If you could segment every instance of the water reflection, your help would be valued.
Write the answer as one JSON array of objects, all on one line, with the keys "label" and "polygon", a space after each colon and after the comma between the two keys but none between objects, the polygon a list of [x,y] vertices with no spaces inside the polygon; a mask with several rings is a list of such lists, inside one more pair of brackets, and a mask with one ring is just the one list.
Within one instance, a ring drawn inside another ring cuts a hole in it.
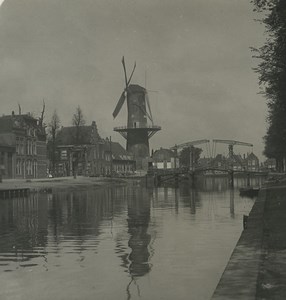
[{"label": "water reflection", "polygon": [[235,215],[234,199],[234,189],[232,188],[231,187],[229,191],[230,193],[230,214],[233,219]]},{"label": "water reflection", "polygon": [[[18,198],[0,201],[0,270],[2,274],[1,285],[10,282],[8,275],[35,281],[32,292],[34,297],[25,290],[25,285],[8,292],[18,298],[23,294],[23,299],[49,299],[48,295],[41,295],[41,287],[52,285],[58,292],[58,297],[66,298],[71,297],[87,299],[101,298],[112,299],[186,299],[188,295],[193,295],[193,299],[209,299],[205,294],[210,295],[231,252],[239,236],[242,226],[242,215],[248,213],[253,203],[253,199],[240,198],[237,188],[229,190],[227,178],[205,178],[197,181],[195,188],[183,183],[177,188],[166,187],[151,189],[126,186],[122,187],[106,187],[101,189],[67,190],[51,194],[33,194],[26,198]],[[72,287],[72,291],[62,288],[63,280],[58,282],[56,278],[62,278]],[[208,287],[201,288],[197,278],[210,282]],[[176,288],[187,294],[175,294]],[[244,181],[240,180],[235,186],[244,185]]]},{"label": "water reflection", "polygon": [[[225,191],[229,189],[229,180],[228,176],[223,176],[219,177],[215,176],[210,176],[208,177],[199,177],[197,178],[195,188],[197,189],[207,191]],[[252,186],[261,186],[265,179],[264,177],[260,176],[256,176],[256,177],[247,175],[249,176],[234,177],[234,189],[237,189],[241,187]]]},{"label": "water reflection", "polygon": [[29,267],[37,265],[37,263],[32,264],[28,261],[38,257],[46,257],[45,245],[47,244],[47,216],[42,212],[47,208],[47,203],[41,195],[36,194],[26,198],[16,198],[12,201],[10,200],[2,200],[0,210],[0,253],[1,251],[0,259],[1,265],[7,267],[3,270],[6,272],[13,271],[13,269],[21,267]]},{"label": "water reflection", "polygon": [[124,268],[124,272],[128,272],[130,279],[126,287],[127,299],[131,299],[131,285],[134,284],[137,292],[137,296],[140,297],[140,284],[138,283],[138,279],[144,276],[151,271],[152,265],[150,260],[151,256],[150,252],[152,247],[150,244],[152,238],[148,230],[149,229],[151,202],[152,193],[147,190],[137,189],[129,190],[129,195],[127,198],[127,224],[128,244],[128,248],[124,245],[122,233],[116,238],[116,252],[122,260],[121,266]]},{"label": "water reflection", "polygon": [[148,233],[148,229],[150,218],[150,199],[147,194],[143,193],[139,190],[134,192],[134,197],[128,199],[128,232],[130,236],[128,244],[131,249],[131,252],[129,256],[130,263],[129,270],[131,275],[136,277],[143,276],[150,271],[151,265],[149,262],[150,253],[148,247],[152,236]]}]

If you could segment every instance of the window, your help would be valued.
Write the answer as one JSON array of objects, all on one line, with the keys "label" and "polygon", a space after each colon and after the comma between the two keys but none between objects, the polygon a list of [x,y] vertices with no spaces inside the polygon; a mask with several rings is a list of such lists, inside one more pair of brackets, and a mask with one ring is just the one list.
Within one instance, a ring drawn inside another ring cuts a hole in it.
[{"label": "window", "polygon": [[16,154],[19,154],[20,152],[19,142],[19,138],[17,136],[16,141]]},{"label": "window", "polygon": [[28,160],[26,162],[26,171],[27,175],[31,175],[31,162],[32,161]]},{"label": "window", "polygon": [[30,142],[31,141],[27,140],[27,155],[31,154],[30,153]]},{"label": "window", "polygon": [[67,150],[62,150],[61,153],[61,160],[66,160],[67,158]]},{"label": "window", "polygon": [[17,159],[16,164],[16,175],[21,175],[22,171],[21,166],[21,160],[19,159]]},{"label": "window", "polygon": [[33,170],[34,178],[38,177],[37,176],[37,162],[38,161],[34,160],[33,165]]}]

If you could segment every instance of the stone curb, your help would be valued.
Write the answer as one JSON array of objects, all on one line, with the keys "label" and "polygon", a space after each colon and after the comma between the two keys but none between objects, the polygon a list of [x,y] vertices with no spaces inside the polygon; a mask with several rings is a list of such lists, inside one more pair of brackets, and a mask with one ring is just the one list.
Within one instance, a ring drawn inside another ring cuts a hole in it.
[{"label": "stone curb", "polygon": [[211,299],[216,300],[221,299],[225,300],[236,299],[241,299],[246,300],[251,299],[255,299],[258,275],[262,258],[263,226],[263,217],[266,198],[266,189],[261,189],[258,197],[254,204],[249,216],[247,224],[247,228],[243,231],[218,284]]}]

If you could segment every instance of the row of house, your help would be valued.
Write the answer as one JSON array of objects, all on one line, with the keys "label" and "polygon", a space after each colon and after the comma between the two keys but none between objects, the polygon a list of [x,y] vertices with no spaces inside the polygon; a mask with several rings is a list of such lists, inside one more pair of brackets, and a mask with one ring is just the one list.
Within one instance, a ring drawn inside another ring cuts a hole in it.
[{"label": "row of house", "polygon": [[[77,175],[96,176],[116,174],[127,174],[135,171],[135,161],[131,155],[118,143],[112,142],[108,139],[103,139],[99,136],[96,124],[94,120],[90,126],[70,127],[62,127],[59,131],[56,138],[54,169],[55,176],[68,176]],[[15,114],[13,111],[12,114],[0,117],[0,174],[2,178],[13,178],[11,179],[23,178],[27,179],[47,177],[49,170],[51,170],[51,161],[47,151],[47,142],[45,128],[40,121],[30,114]]]},{"label": "row of house", "polygon": [[59,132],[56,139],[56,145],[55,176],[70,176],[75,174],[89,176],[108,176],[113,173],[118,174],[128,174],[135,171],[135,161],[130,153],[128,153],[118,142],[112,142],[109,138],[103,139],[99,135],[95,121],[94,120],[90,126],[70,127],[63,127]]},{"label": "row of house", "polygon": [[[109,138],[104,139],[100,137],[95,122],[88,126],[80,126],[62,127],[58,132],[55,143],[56,147],[52,162],[50,157],[48,157],[46,135],[45,128],[39,120],[35,118],[30,114],[15,114],[13,111],[11,115],[0,117],[0,174],[4,178],[42,178],[47,176],[47,172],[53,173],[54,176],[70,176],[74,175],[97,176],[108,176],[114,174],[128,174],[133,173],[136,169],[136,163],[134,157],[129,153],[117,142],[112,142]],[[199,159],[198,164],[202,167],[208,165],[218,168],[227,168],[231,165],[234,170],[246,170],[257,171],[261,169],[258,158],[253,152],[243,156],[235,154],[232,161],[219,153],[214,159],[204,158]],[[152,163],[153,168],[162,169],[171,169],[181,167],[179,161],[178,155],[169,149],[160,149],[152,153]],[[263,167],[269,170],[275,170],[275,160],[268,159]]]},{"label": "row of house", "polygon": [[32,178],[45,177],[46,175],[47,159],[46,138],[45,129],[31,114],[16,115],[12,111],[12,115],[0,117],[0,165],[1,173],[4,178]]},{"label": "row of house", "polygon": [[[239,170],[258,171],[260,170],[260,166],[258,157],[254,153],[250,153],[242,156],[240,155],[234,155],[232,160],[226,157],[219,153],[214,159],[208,158],[200,158],[197,163],[197,167],[207,167],[207,166],[220,169],[227,169],[231,167],[235,170]],[[179,164],[179,159],[177,154],[169,149],[160,148],[160,149],[155,151],[152,156],[153,163],[153,167],[159,169],[170,169],[183,167]]]},{"label": "row of house", "polygon": [[220,168],[225,169],[231,168],[234,170],[238,171],[242,170],[253,171],[258,171],[260,170],[260,166],[258,157],[252,152],[246,155],[244,154],[243,156],[234,154],[232,160],[228,157],[223,156],[222,154],[218,154],[213,160],[212,158],[211,165],[212,167],[220,169]]}]

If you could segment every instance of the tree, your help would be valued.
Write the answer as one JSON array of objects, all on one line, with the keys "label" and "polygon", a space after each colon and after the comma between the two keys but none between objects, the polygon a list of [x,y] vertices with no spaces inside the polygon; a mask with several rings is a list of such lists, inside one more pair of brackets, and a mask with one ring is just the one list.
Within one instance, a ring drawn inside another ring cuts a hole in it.
[{"label": "tree", "polygon": [[[190,167],[191,149],[190,147],[185,147],[181,152],[179,156],[180,165]],[[193,151],[192,158],[193,156],[193,165],[197,164],[198,160],[199,160],[202,149],[194,147],[192,147]]]},{"label": "tree", "polygon": [[[79,146],[82,144],[83,136],[82,138],[83,131],[82,133],[82,128],[85,124],[85,119],[82,110],[80,106],[79,105],[76,109],[75,113],[73,114],[72,123],[75,127],[75,131],[74,142],[75,145]],[[73,163],[72,167],[74,176],[74,178],[76,178],[78,167],[78,165],[79,159],[82,154],[83,148],[79,150],[77,146],[75,151],[73,151],[72,157]]]},{"label": "tree", "polygon": [[80,106],[79,105],[76,109],[76,111],[73,116],[72,123],[75,126],[83,126],[85,125],[85,121],[84,116],[82,110]]},{"label": "tree", "polygon": [[259,75],[259,84],[267,102],[268,110],[268,114],[267,118],[268,126],[266,134],[264,138],[265,146],[264,153],[267,157],[276,159],[280,171],[284,170],[284,166],[286,155],[286,67],[286,1],[282,0],[253,0],[255,10],[261,13],[264,17],[259,21],[264,24],[268,36],[265,44],[258,49],[252,48],[253,52],[255,53],[254,57],[259,59],[259,63],[255,70]]},{"label": "tree", "polygon": [[51,163],[52,174],[53,176],[55,175],[55,171],[56,155],[57,142],[56,140],[57,134],[59,130],[60,126],[60,120],[56,110],[55,109],[51,119],[51,120],[48,125],[48,153]]},{"label": "tree", "polygon": [[76,127],[75,134],[75,144],[80,144],[80,140],[81,126],[83,126],[85,125],[85,121],[83,113],[79,105],[76,109],[76,111],[73,116],[72,120],[72,124]]}]

